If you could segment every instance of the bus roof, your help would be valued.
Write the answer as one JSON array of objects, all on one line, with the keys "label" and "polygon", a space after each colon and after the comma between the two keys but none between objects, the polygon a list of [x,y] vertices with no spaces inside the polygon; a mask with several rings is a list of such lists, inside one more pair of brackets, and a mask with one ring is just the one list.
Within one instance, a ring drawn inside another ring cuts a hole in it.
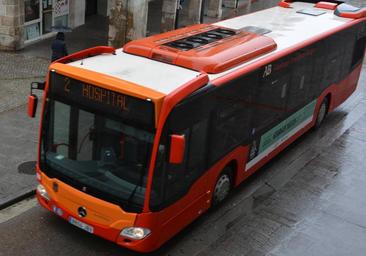
[{"label": "bus roof", "polygon": [[[238,30],[248,27],[258,27],[265,31],[264,37],[269,37],[277,44],[277,48],[272,51],[255,56],[253,58],[242,63],[238,63],[223,72],[209,75],[210,80],[219,78],[230,72],[252,64],[266,57],[294,47],[330,31],[339,28],[343,25],[354,20],[352,19],[339,17],[334,14],[334,10],[315,8],[313,3],[295,2],[291,4],[291,8],[284,8],[279,6],[246,15],[224,20],[211,25],[229,29]],[[84,59],[72,62],[68,64],[72,66],[104,74],[145,87],[165,95],[169,94],[184,84],[192,80],[200,74],[200,70],[194,70],[179,66],[166,63],[152,59],[123,52],[123,49],[118,49],[115,55],[105,54]],[[300,14],[299,10],[305,12]]]}]

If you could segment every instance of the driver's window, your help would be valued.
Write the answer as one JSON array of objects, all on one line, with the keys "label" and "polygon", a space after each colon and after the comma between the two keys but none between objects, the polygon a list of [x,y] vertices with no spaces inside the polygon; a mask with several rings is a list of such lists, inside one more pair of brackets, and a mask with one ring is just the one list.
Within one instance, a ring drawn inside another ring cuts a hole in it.
[{"label": "driver's window", "polygon": [[56,153],[65,157],[68,157],[69,153],[69,137],[70,115],[71,108],[69,106],[57,101],[54,104],[54,111],[56,112],[54,115],[54,124],[53,128],[54,130],[52,150]]}]

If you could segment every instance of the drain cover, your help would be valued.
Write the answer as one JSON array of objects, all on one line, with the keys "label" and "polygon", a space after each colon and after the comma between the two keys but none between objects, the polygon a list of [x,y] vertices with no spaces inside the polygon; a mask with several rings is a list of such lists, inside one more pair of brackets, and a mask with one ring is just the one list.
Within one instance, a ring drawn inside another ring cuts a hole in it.
[{"label": "drain cover", "polygon": [[35,167],[36,165],[36,161],[28,161],[23,163],[18,166],[18,172],[24,174],[31,175],[35,175],[36,173]]}]

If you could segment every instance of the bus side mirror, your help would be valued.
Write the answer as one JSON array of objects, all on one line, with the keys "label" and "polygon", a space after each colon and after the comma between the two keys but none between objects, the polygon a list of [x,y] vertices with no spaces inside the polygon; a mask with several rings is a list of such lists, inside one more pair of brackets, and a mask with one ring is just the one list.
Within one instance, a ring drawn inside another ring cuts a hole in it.
[{"label": "bus side mirror", "polygon": [[28,96],[28,115],[30,118],[34,118],[35,117],[38,101],[38,99],[36,95],[33,94]]},{"label": "bus side mirror", "polygon": [[180,164],[183,162],[185,150],[185,136],[183,135],[171,135],[170,138],[170,146],[169,163],[172,164]]},{"label": "bus side mirror", "polygon": [[30,90],[30,94],[28,97],[28,115],[30,118],[34,118],[35,116],[38,103],[38,99],[36,95],[34,93],[33,95],[33,90],[44,90],[45,88],[45,82],[33,82],[32,81]]}]

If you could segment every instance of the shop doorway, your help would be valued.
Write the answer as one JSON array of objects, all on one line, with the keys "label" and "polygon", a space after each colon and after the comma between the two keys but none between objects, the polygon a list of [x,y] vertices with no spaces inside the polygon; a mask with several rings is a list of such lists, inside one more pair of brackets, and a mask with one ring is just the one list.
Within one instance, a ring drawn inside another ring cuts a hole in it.
[{"label": "shop doorway", "polygon": [[42,4],[42,34],[46,34],[52,32],[53,20],[53,1],[43,1]]},{"label": "shop doorway", "polygon": [[25,32],[25,39],[26,43],[32,41],[36,40],[43,37],[52,32],[52,26],[68,26],[69,12],[69,0],[24,0]]},{"label": "shop doorway", "polygon": [[86,4],[85,15],[86,17],[98,14],[98,1],[96,0],[86,0]]},{"label": "shop doorway", "polygon": [[148,12],[147,31],[147,36],[154,35],[154,34],[158,34],[162,31],[160,31],[161,21],[162,12],[163,0],[153,0],[148,3]]}]

